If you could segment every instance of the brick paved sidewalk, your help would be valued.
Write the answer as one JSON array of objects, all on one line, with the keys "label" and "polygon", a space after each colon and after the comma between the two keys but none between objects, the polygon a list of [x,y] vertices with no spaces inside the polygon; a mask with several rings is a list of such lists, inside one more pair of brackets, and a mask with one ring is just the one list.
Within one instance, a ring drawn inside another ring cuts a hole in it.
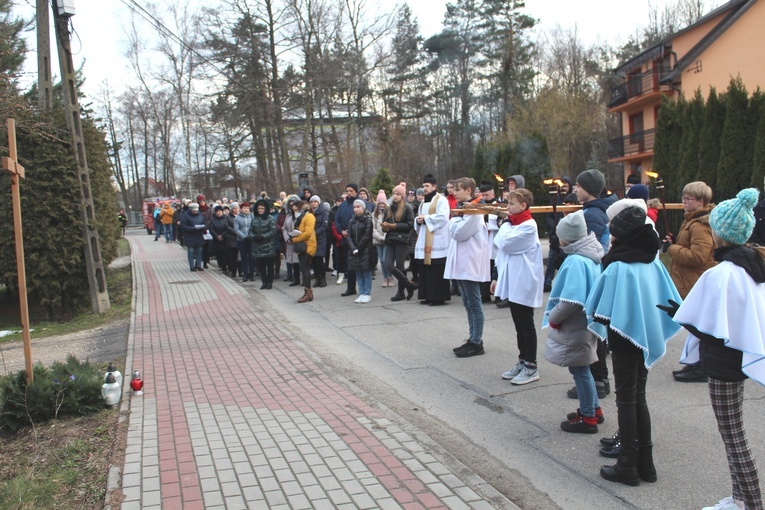
[{"label": "brick paved sidewalk", "polygon": [[175,244],[153,242],[153,238],[136,231],[127,233],[133,252],[134,306],[128,350],[127,380],[133,367],[142,371],[145,382],[145,395],[130,398],[129,428],[121,484],[113,472],[110,484],[125,494],[121,509],[228,509],[441,508],[462,509],[517,508],[447,455],[445,461],[426,444],[391,421],[347,387],[340,384],[249,302],[245,289],[213,268],[203,272],[189,272],[185,251]]}]

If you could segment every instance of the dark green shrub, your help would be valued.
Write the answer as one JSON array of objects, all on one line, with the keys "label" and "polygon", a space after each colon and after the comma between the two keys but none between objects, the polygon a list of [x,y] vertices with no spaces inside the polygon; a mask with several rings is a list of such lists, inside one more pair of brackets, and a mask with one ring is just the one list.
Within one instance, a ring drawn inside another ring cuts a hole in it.
[{"label": "dark green shrub", "polygon": [[34,366],[34,382],[28,386],[26,382],[26,370],[22,370],[14,374],[10,374],[0,379],[0,425],[16,430],[24,426],[57,418],[61,416],[82,416],[100,411],[105,406],[101,394],[102,379],[97,368],[88,361],[81,362],[69,354],[65,363],[55,362],[49,370],[39,363]]}]

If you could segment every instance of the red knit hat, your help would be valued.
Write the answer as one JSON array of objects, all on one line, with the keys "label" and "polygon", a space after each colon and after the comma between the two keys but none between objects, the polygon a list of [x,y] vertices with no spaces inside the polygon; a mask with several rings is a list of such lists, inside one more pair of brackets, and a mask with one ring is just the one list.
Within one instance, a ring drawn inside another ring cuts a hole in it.
[{"label": "red knit hat", "polygon": [[206,201],[206,199],[204,195],[200,194],[196,197],[197,202],[202,201]]}]

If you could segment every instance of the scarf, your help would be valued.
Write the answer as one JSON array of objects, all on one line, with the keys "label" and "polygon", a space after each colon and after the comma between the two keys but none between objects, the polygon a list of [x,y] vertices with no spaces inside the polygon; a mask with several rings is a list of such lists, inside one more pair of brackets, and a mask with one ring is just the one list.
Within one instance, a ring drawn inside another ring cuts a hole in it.
[{"label": "scarf", "polygon": [[634,230],[632,235],[624,240],[617,240],[612,238],[613,242],[610,250],[602,259],[604,269],[613,262],[625,262],[627,263],[638,262],[647,264],[653,262],[660,245],[658,237],[650,224],[646,224]]},{"label": "scarf", "polygon": [[732,245],[718,248],[714,252],[714,259],[719,262],[725,261],[729,261],[745,270],[748,275],[758,284],[765,282],[765,263],[757,250],[749,246]]},{"label": "scarf", "polygon": [[[431,266],[431,261],[432,247],[434,240],[434,232],[430,231],[426,226],[426,234],[424,252],[424,265]],[[432,198],[428,211],[428,215],[434,215],[436,212],[436,205],[440,196],[435,191],[426,196],[424,200],[429,200]]]},{"label": "scarf", "polygon": [[516,226],[528,220],[532,219],[531,211],[527,209],[519,214],[513,215],[508,217],[508,221],[514,226]]}]

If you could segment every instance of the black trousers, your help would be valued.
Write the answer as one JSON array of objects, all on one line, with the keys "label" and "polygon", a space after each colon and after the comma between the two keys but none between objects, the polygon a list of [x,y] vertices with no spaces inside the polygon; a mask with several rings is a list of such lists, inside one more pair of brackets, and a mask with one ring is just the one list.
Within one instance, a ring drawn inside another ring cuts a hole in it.
[{"label": "black trousers", "polygon": [[597,361],[590,365],[590,370],[595,381],[604,381],[608,379],[609,372],[606,360],[607,358],[607,347],[604,341],[597,339],[596,352],[598,357]]},{"label": "black trousers", "polygon": [[257,267],[263,284],[272,284],[274,279],[274,257],[264,257],[255,259]]},{"label": "black trousers", "polygon": [[402,294],[409,281],[406,276],[405,271],[405,264],[408,251],[408,245],[404,244],[386,244],[385,259],[383,262],[387,272],[395,277],[398,282],[398,292]]},{"label": "black trousers", "polygon": [[516,329],[517,343],[519,351],[519,359],[528,363],[536,365],[537,359],[537,341],[536,326],[534,322],[534,308],[510,301],[510,308],[511,314]]},{"label": "black trousers", "polygon": [[646,398],[646,387],[648,372],[645,366],[643,352],[616,332],[609,328],[608,335],[608,342],[612,353],[613,369],[619,430],[622,444],[631,448],[636,439],[641,444],[651,444],[651,420]]},{"label": "black trousers", "polygon": [[298,253],[299,266],[302,277],[302,283],[303,287],[307,288],[311,288],[311,273],[310,275],[311,263],[312,257],[307,253]]}]

